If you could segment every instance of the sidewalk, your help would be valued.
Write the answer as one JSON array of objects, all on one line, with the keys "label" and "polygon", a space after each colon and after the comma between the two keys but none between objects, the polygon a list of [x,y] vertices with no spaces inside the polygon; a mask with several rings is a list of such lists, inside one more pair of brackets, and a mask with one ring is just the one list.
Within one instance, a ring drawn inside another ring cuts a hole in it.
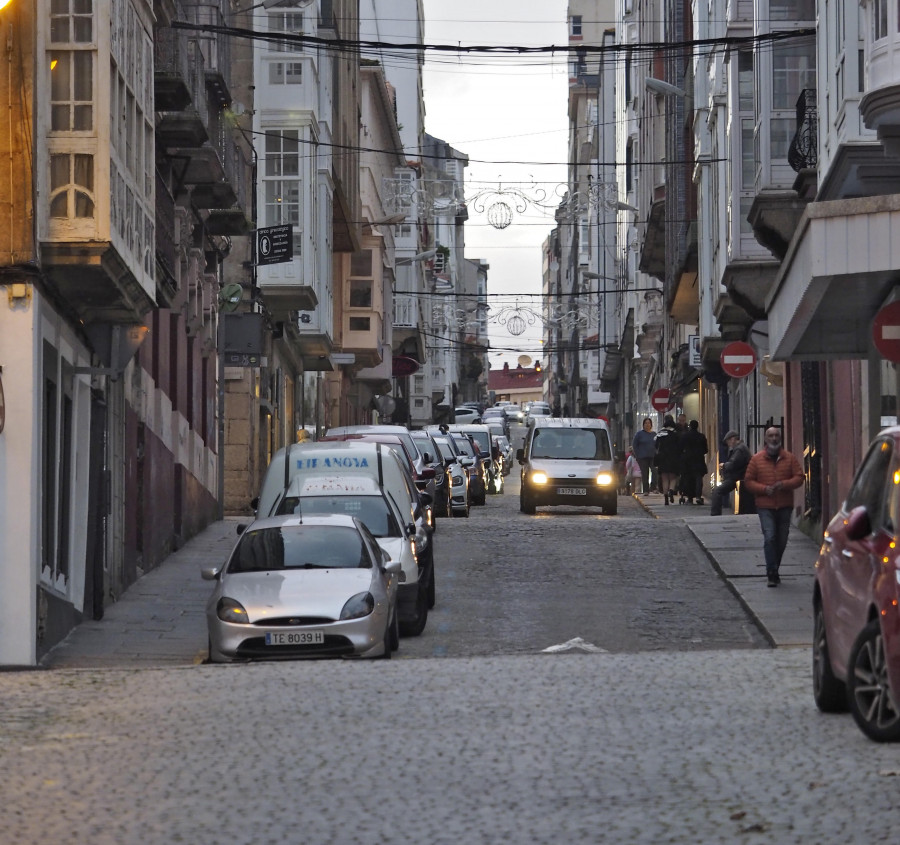
[{"label": "sidewalk", "polygon": [[200,567],[225,562],[237,539],[236,526],[248,518],[228,517],[213,523],[129,587],[120,599],[106,608],[102,620],[85,620],[41,660],[40,665],[47,668],[125,668],[157,666],[181,666],[206,660],[207,648],[197,649],[197,643],[207,643],[205,604],[212,589],[211,584],[200,577]]},{"label": "sidewalk", "polygon": [[655,518],[671,520],[683,520],[709,558],[713,566],[759,626],[772,645],[778,647],[811,646],[813,626],[812,599],[815,560],[818,553],[818,545],[795,527],[791,528],[788,544],[780,570],[782,581],[778,588],[768,588],[762,546],[762,533],[757,515],[726,515],[715,517],[709,516],[709,505],[666,505],[660,493],[645,497],[639,495],[634,498]]}]

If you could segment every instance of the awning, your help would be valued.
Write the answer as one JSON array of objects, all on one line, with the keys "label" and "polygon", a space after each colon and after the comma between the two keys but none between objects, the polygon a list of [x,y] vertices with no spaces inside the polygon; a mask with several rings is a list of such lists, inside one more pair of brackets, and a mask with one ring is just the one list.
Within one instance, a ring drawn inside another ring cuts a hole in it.
[{"label": "awning", "polygon": [[766,303],[772,360],[823,360],[867,357],[871,344],[871,320],[900,279],[900,195],[888,195],[812,203],[807,206]]}]

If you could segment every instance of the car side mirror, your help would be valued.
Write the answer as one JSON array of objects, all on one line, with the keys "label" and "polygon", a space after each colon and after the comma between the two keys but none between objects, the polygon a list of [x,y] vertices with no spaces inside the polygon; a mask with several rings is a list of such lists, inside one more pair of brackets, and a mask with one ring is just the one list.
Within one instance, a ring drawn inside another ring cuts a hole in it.
[{"label": "car side mirror", "polygon": [[436,470],[432,467],[425,467],[420,474],[420,478],[425,480],[429,480],[434,479],[436,475]]},{"label": "car side mirror", "polygon": [[855,541],[861,540],[869,536],[872,532],[871,523],[867,509],[863,506],[858,506],[852,510],[848,516],[845,534],[848,539]]},{"label": "car side mirror", "polygon": [[414,537],[417,531],[415,523],[412,522],[406,525],[406,533],[408,537]]},{"label": "car side mirror", "polygon": [[236,527],[236,532],[239,536],[240,535],[245,531],[248,526],[248,525],[243,523],[239,523]]},{"label": "car side mirror", "polygon": [[387,574],[395,574],[401,572],[401,561],[393,559],[388,556],[382,565],[382,570]]},{"label": "car side mirror", "polygon": [[430,452],[427,451],[423,453],[423,461],[427,464],[432,464],[434,461],[433,457]]},{"label": "car side mirror", "polygon": [[218,566],[214,566],[210,567],[201,567],[201,576],[203,580],[212,581],[217,580],[221,571],[222,567]]},{"label": "car side mirror", "polygon": [[519,463],[524,463],[524,449],[519,447],[516,451],[516,458]]},{"label": "car side mirror", "polygon": [[433,504],[433,498],[430,493],[419,492],[419,499],[422,506],[428,506]]},{"label": "car side mirror", "polygon": [[250,499],[250,505],[253,510],[256,511],[258,510],[259,502],[259,497],[257,496]]}]

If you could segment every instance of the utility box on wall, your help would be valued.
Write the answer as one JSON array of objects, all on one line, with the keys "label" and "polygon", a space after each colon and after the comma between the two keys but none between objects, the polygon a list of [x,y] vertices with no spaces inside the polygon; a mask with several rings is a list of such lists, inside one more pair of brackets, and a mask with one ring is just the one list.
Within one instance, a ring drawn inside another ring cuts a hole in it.
[{"label": "utility box on wall", "polygon": [[248,313],[246,314],[227,314],[221,315],[222,320],[223,344],[222,352],[227,366],[261,366],[264,362],[264,319],[262,314]]}]

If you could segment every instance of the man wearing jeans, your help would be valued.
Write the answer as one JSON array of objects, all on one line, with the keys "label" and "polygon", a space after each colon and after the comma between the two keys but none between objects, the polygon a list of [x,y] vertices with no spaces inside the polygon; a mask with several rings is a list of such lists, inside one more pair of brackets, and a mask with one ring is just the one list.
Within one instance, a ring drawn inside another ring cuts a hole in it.
[{"label": "man wearing jeans", "polygon": [[765,446],[751,458],[742,483],[754,494],[764,540],[764,554],[769,587],[775,587],[780,583],[779,568],[788,539],[793,505],[793,491],[803,485],[804,477],[799,463],[794,455],[783,449],[780,428],[770,427],[765,431]]}]

